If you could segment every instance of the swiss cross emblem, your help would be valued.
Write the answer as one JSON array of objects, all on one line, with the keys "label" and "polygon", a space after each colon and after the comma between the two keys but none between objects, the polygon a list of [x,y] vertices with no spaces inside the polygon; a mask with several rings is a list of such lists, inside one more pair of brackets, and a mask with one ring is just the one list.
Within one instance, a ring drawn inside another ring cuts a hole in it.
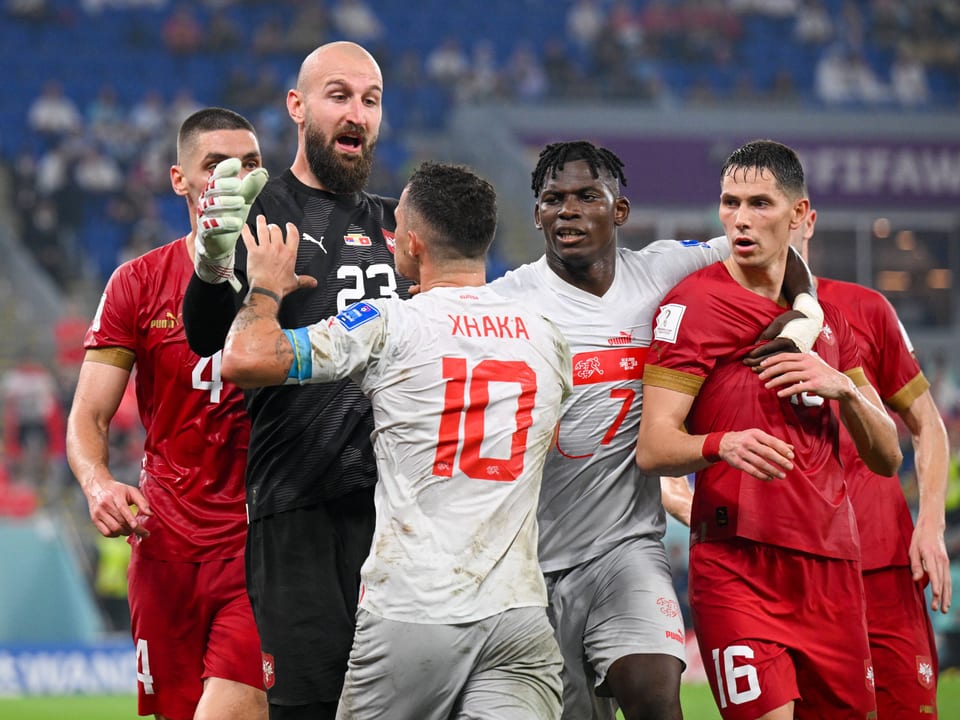
[{"label": "swiss cross emblem", "polygon": [[261,652],[262,660],[262,666],[264,686],[267,690],[274,686],[275,680],[274,659],[272,655],[265,652]]},{"label": "swiss cross emblem", "polygon": [[918,680],[921,686],[927,689],[932,689],[934,684],[934,675],[933,664],[929,656],[917,656],[916,660]]},{"label": "swiss cross emblem", "polygon": [[595,356],[578,361],[573,368],[575,376],[582,379],[586,379],[591,377],[595,374],[603,375],[603,370],[600,365],[600,360]]}]

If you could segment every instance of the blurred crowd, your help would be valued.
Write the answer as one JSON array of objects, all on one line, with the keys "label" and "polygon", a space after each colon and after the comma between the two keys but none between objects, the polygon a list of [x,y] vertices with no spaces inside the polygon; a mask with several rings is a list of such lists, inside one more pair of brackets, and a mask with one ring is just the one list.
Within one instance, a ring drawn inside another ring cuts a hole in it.
[{"label": "blurred crowd", "polygon": [[750,102],[845,107],[884,106],[917,109],[957,105],[960,70],[960,5],[948,0],[919,0],[908,7],[892,0],[572,0],[557,5],[538,0],[484,7],[490,16],[513,5],[513,15],[478,28],[467,5],[456,10],[463,22],[437,16],[434,30],[430,8],[404,10],[404,32],[391,32],[400,21],[392,4],[370,0],[205,0],[195,3],[160,0],[84,0],[80,5],[54,0],[6,0],[7,29],[38,32],[66,58],[87,29],[109,16],[124,35],[117,42],[144,57],[172,58],[172,77],[119,90],[118,77],[89,78],[67,61],[58,75],[33,79],[33,96],[24,103],[18,139],[3,141],[20,233],[44,269],[63,287],[80,278],[102,282],[116,264],[182,233],[180,206],[169,190],[168,170],[175,157],[174,135],[181,119],[203,104],[221,104],[247,114],[258,128],[267,168],[278,171],[287,165],[295,137],[282,102],[304,54],[325,41],[344,37],[372,47],[385,74],[385,126],[372,191],[396,194],[409,165],[404,137],[440,129],[453,104],[495,101],[530,103],[553,99],[631,101],[675,108]]}]

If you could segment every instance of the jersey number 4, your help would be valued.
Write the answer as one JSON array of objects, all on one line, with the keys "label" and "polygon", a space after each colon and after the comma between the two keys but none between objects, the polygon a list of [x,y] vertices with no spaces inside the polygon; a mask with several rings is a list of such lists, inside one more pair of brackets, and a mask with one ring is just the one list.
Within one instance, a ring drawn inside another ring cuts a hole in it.
[{"label": "jersey number 4", "polygon": [[[191,377],[192,381],[192,389],[210,392],[210,402],[215,404],[220,402],[223,385],[221,377],[221,367],[222,351],[217,351],[214,355],[207,357],[201,357],[193,368]],[[203,377],[208,374],[209,380]],[[209,365],[209,373],[206,372]]]},{"label": "jersey number 4", "polygon": [[147,639],[138,638],[136,643],[137,677],[138,681],[142,683],[144,687],[144,693],[150,695],[154,693],[153,682],[153,678],[151,674]]},{"label": "jersey number 4", "polygon": [[[446,381],[443,412],[441,418],[433,471],[436,476],[452,477],[459,449],[459,468],[467,477],[480,480],[515,481],[523,472],[528,430],[532,423],[532,415],[537,387],[535,372],[523,361],[484,360],[469,369],[466,358],[443,358],[443,376]],[[490,401],[490,387],[492,383],[517,383],[520,391],[516,410],[509,458],[481,457],[481,447],[485,433],[485,414]]]}]

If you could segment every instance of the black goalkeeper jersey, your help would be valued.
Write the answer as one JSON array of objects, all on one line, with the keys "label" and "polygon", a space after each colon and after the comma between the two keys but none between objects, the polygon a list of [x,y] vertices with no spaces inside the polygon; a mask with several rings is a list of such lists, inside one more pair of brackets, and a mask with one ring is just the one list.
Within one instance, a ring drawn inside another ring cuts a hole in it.
[{"label": "black goalkeeper jersey", "polygon": [[[376,464],[371,441],[374,415],[369,401],[351,380],[330,383],[260,388],[245,392],[252,424],[247,465],[247,502],[251,519],[337,497],[376,483]],[[284,298],[279,315],[282,328],[302,327],[333,315],[357,300],[394,296],[407,298],[411,282],[397,275],[394,268],[395,200],[364,193],[339,195],[306,187],[289,170],[268,182],[251,209],[248,221],[253,229],[259,213],[282,228],[292,221],[301,233],[295,272],[314,276],[319,281],[316,289],[301,289]],[[227,330],[246,291],[245,250],[242,241],[237,245],[236,274],[245,287],[239,296],[225,283],[213,286],[193,277],[184,302],[184,323],[189,342],[197,353],[209,355],[222,347]]]}]

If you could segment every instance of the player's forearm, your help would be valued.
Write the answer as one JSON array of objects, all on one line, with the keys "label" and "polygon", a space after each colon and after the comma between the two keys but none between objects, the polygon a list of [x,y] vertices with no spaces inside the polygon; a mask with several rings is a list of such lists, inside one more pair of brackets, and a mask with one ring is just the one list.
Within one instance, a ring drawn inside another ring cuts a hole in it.
[{"label": "player's forearm", "polygon": [[222,360],[221,374],[226,379],[244,388],[280,385],[286,381],[294,356],[293,347],[281,328],[277,316],[280,297],[270,291],[256,288],[248,296],[233,321],[226,338]]},{"label": "player's forearm", "polygon": [[90,499],[102,480],[112,478],[109,469],[109,419],[98,421],[94,416],[77,406],[76,401],[68,420],[66,438],[66,451],[68,463],[84,494]]},{"label": "player's forearm", "polygon": [[229,283],[212,284],[205,282],[194,274],[188,284],[183,303],[183,324],[188,343],[193,351],[203,357],[211,356],[223,347],[232,322],[237,313],[243,294],[238,294]]},{"label": "player's forearm", "polygon": [[793,303],[797,296],[804,293],[816,297],[814,278],[802,256],[791,246],[788,253],[782,290],[788,302]]},{"label": "player's forearm", "polygon": [[674,518],[686,526],[690,525],[693,495],[687,480],[686,476],[661,476],[661,493],[664,509]]},{"label": "player's forearm", "polygon": [[[868,467],[875,473],[886,476],[893,476],[899,468],[902,458],[896,427],[893,421],[883,408],[875,404],[858,388],[852,387],[850,392],[839,400],[841,418],[855,443],[860,456]],[[868,391],[876,394],[872,388]]]},{"label": "player's forearm", "polygon": [[927,526],[942,533],[945,528],[945,501],[948,478],[950,449],[948,435],[941,416],[929,390],[914,400],[909,409],[901,415],[910,430],[915,454],[915,463],[919,500],[917,524]]},{"label": "player's forearm", "polygon": [[641,422],[637,445],[636,458],[637,464],[643,473],[679,476],[688,474],[707,467],[710,463],[701,455],[705,436],[692,436],[682,430],[661,426],[650,425],[646,426]]}]

